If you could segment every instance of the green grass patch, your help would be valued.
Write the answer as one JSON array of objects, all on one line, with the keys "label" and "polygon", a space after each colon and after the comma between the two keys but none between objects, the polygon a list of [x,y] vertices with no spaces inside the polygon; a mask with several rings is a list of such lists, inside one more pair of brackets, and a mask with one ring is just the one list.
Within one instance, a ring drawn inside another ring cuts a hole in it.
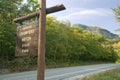
[{"label": "green grass patch", "polygon": [[[85,61],[71,62],[61,62],[57,61],[59,62],[46,62],[46,69],[57,68],[70,67],[79,66],[92,65],[98,64],[102,64],[111,63],[109,62],[95,61]],[[37,63],[33,62],[28,60],[29,61],[25,61],[21,62],[23,61],[19,62],[14,62],[14,61],[10,63],[11,72],[16,72],[29,71],[36,70],[37,68]]]},{"label": "green grass patch", "polygon": [[[0,74],[6,74],[10,73],[19,72],[30,71],[37,70],[37,59],[35,58],[36,59],[30,58],[18,58],[20,59],[16,59],[12,61],[8,61],[5,63],[3,64],[5,65],[0,66]],[[71,62],[67,61],[69,62],[65,61],[60,61],[62,62],[58,61],[50,61],[46,62],[46,69],[59,68],[68,67],[81,66],[85,65],[83,66],[87,65],[91,65],[100,64],[113,63],[111,62],[96,61],[92,61],[88,60],[90,61],[75,61]]]},{"label": "green grass patch", "polygon": [[116,68],[116,69],[109,70],[95,75],[87,77],[85,77],[81,80],[120,80],[120,68]]},{"label": "green grass patch", "polygon": [[111,63],[113,62],[109,62],[97,61],[79,61],[77,62],[50,62],[46,64],[46,68],[48,69],[51,68],[55,68],[68,67],[81,66],[89,65],[102,64]]}]

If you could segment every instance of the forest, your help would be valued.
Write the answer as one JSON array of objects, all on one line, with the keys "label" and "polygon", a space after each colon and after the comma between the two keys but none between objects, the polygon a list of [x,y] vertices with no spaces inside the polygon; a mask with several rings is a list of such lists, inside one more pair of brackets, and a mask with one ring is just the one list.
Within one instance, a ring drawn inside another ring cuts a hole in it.
[{"label": "forest", "polygon": [[[47,16],[46,27],[46,53],[45,55],[46,67],[48,66],[49,67],[53,66],[54,67],[58,67],[55,65],[59,65],[59,67],[70,66],[70,65],[78,63],[77,65],[81,63],[79,62],[83,62],[84,63],[85,61],[90,62],[88,61],[99,62],[120,62],[120,52],[119,48],[118,48],[120,44],[119,40],[120,40],[119,38],[112,39],[108,39],[103,36],[99,34],[94,34],[86,31],[78,27],[71,25],[70,21],[58,21],[56,17],[54,16]],[[15,69],[16,71],[16,66],[19,67],[26,65],[37,65],[37,57],[33,56],[23,57],[16,58],[15,56],[16,36],[16,29],[18,25],[22,25],[13,23],[13,19],[30,13],[39,10],[39,5],[38,5],[36,0],[28,0],[28,2],[27,3],[23,3],[22,0],[0,0],[0,61],[1,59],[0,64],[1,65],[0,69],[6,66],[10,66],[14,72]],[[119,23],[120,18],[119,20],[116,16],[120,16],[120,7],[117,8],[113,10],[113,11],[117,20],[118,20]],[[34,20],[29,20],[33,22],[37,19],[32,19]]]}]

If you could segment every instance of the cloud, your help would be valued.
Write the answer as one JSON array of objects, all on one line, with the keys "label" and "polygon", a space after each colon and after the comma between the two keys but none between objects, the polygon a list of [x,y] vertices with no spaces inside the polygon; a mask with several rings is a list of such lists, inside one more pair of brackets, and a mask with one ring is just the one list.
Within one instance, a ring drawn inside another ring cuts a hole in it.
[{"label": "cloud", "polygon": [[100,8],[90,9],[86,9],[80,8],[82,9],[74,9],[67,11],[70,13],[67,15],[63,17],[68,19],[72,17],[76,17],[77,19],[77,16],[82,17],[80,18],[86,17],[90,17],[88,18],[92,17],[96,17],[94,16],[99,17],[106,17],[114,15],[113,14],[111,10],[109,9]]},{"label": "cloud", "polygon": [[112,10],[108,8],[95,8],[91,9],[85,8],[73,8],[69,9],[66,9],[68,10],[55,14],[52,15],[57,16],[57,19],[60,20],[64,21],[69,20],[71,20],[69,21],[73,24],[75,23],[79,23],[91,25],[94,25],[92,24],[97,25],[97,23],[102,24],[106,24],[111,18],[112,20],[114,16]]}]

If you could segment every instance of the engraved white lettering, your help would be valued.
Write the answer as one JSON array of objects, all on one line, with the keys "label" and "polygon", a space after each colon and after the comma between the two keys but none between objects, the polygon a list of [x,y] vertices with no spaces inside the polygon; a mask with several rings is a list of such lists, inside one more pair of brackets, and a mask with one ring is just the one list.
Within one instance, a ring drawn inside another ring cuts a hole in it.
[{"label": "engraved white lettering", "polygon": [[26,37],[22,38],[22,41],[30,41],[31,39],[31,37]]},{"label": "engraved white lettering", "polygon": [[22,47],[29,47],[31,45],[28,43],[26,44],[22,44]]},{"label": "engraved white lettering", "polygon": [[32,30],[24,31],[26,32],[22,32],[18,35],[23,36],[29,34],[31,34],[35,32],[33,28]]},{"label": "engraved white lettering", "polygon": [[22,49],[22,53],[26,53],[30,51],[27,49]]}]

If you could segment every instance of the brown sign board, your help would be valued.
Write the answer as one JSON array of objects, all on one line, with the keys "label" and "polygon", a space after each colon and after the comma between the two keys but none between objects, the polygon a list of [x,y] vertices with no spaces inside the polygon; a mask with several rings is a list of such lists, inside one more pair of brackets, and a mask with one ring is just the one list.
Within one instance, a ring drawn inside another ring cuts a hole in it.
[{"label": "brown sign board", "polygon": [[21,56],[37,56],[38,46],[38,24],[34,22],[35,23],[29,23],[18,27],[17,30],[17,37],[16,48],[15,55],[16,57]]}]

